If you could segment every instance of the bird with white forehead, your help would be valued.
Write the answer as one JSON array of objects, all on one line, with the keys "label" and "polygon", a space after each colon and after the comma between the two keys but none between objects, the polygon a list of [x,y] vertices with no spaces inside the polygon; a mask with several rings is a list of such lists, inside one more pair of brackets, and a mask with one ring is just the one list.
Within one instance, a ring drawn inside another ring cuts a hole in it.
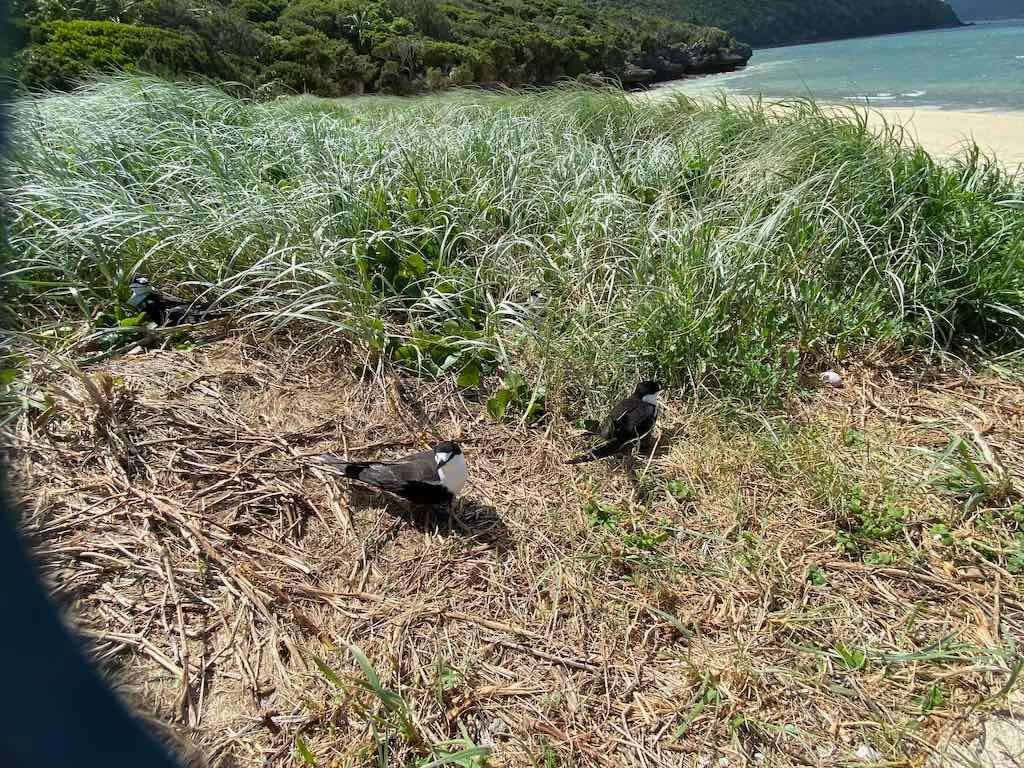
[{"label": "bird with white forehead", "polygon": [[131,295],[128,301],[129,305],[145,316],[148,321],[160,326],[175,326],[190,322],[201,322],[226,317],[228,313],[223,311],[212,311],[208,304],[190,302],[157,290],[146,276],[135,276],[130,285]]},{"label": "bird with white forehead", "polygon": [[445,441],[437,444],[430,450],[414,454],[391,461],[351,462],[331,454],[322,454],[311,459],[318,464],[325,465],[338,474],[421,505],[435,505],[450,504],[464,487],[468,476],[465,458],[459,445],[455,442]]}]

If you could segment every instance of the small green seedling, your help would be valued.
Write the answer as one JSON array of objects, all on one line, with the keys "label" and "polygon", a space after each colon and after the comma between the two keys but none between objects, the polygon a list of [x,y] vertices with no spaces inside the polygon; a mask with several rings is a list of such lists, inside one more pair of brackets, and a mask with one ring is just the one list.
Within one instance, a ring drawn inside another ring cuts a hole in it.
[{"label": "small green seedling", "polygon": [[696,492],[690,485],[681,481],[671,480],[666,484],[666,488],[670,495],[677,501],[687,503],[695,501],[696,497]]},{"label": "small green seedling", "polygon": [[868,565],[881,566],[889,566],[896,562],[896,555],[892,552],[881,550],[876,551],[871,551],[866,553],[863,558],[864,563]]},{"label": "small green seedling", "polygon": [[952,546],[954,542],[954,537],[946,524],[939,523],[932,526],[929,531],[935,542],[945,547]]},{"label": "small green seedling", "polygon": [[938,686],[933,685],[929,689],[919,700],[919,706],[922,713],[927,714],[940,707],[945,703],[945,697]]},{"label": "small green seedling", "polygon": [[303,763],[310,766],[315,766],[316,762],[315,757],[304,740],[300,733],[295,736],[295,747],[296,753]]},{"label": "small green seedling", "polygon": [[808,573],[807,580],[815,586],[822,587],[827,584],[827,578],[825,573],[820,567],[813,567]]},{"label": "small green seedling", "polygon": [[616,529],[620,524],[623,514],[618,508],[613,505],[602,503],[591,499],[584,507],[584,513],[588,523],[593,528],[604,528],[610,530]]},{"label": "small green seedling", "polygon": [[1008,553],[1007,560],[1007,569],[1010,573],[1017,574],[1024,574],[1024,535],[1018,535],[1016,541],[1016,546]]},{"label": "small green seedling", "polygon": [[438,700],[443,701],[446,695],[458,687],[462,681],[462,676],[458,670],[450,666],[443,660],[439,659],[436,665],[435,671]]},{"label": "small green seedling", "polygon": [[487,409],[492,418],[499,421],[515,414],[521,414],[526,423],[532,423],[543,415],[545,407],[545,394],[543,388],[531,389],[521,375],[513,372],[505,376],[504,383],[487,402]]},{"label": "small green seedling", "polygon": [[[910,512],[889,495],[882,501],[866,498],[863,488],[855,487],[847,500],[846,506],[850,521],[850,530],[837,532],[836,538],[840,548],[852,555],[856,555],[871,547],[876,542],[892,541],[900,538]],[[892,554],[875,551],[868,562],[879,564]]]},{"label": "small green seedling", "polygon": [[852,428],[846,428],[843,432],[842,437],[843,445],[848,448],[861,447],[865,445],[866,441],[864,433],[859,430]]},{"label": "small green seedling", "polygon": [[835,655],[843,666],[852,671],[862,670],[866,666],[867,660],[867,655],[865,651],[839,643],[832,649]]},{"label": "small green seedling", "polygon": [[667,522],[662,522],[654,531],[637,531],[623,537],[623,542],[625,546],[640,550],[651,552],[655,550],[670,537],[670,531]]},{"label": "small green seedling", "polygon": [[455,739],[432,746],[431,756],[419,759],[416,763],[416,768],[440,768],[440,766],[456,766],[460,768],[484,768],[487,764],[487,759],[491,752],[491,748],[483,746],[478,746],[468,739]]}]

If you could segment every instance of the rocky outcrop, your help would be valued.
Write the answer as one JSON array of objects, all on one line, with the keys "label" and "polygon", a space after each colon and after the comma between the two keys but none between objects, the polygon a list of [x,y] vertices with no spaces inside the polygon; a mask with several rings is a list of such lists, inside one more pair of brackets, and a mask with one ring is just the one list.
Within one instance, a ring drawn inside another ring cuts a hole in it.
[{"label": "rocky outcrop", "polygon": [[654,69],[638,66],[631,62],[627,62],[620,76],[622,84],[627,87],[649,84],[657,79],[658,72]]},{"label": "rocky outcrop", "polygon": [[701,43],[679,43],[658,48],[627,64],[620,76],[623,84],[627,87],[680,78],[689,75],[717,73],[731,71],[745,66],[752,56],[753,52],[750,46],[738,43],[727,49],[711,47]]}]

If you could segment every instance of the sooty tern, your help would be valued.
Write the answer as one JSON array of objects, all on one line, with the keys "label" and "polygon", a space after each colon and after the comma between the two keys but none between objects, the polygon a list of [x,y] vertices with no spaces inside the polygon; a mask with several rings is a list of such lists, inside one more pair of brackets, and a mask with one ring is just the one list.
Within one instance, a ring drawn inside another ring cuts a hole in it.
[{"label": "sooty tern", "polygon": [[208,304],[197,304],[160,292],[150,282],[145,276],[137,276],[131,281],[131,297],[128,304],[146,316],[147,320],[161,326],[177,326],[187,321],[198,322],[225,317],[228,313],[221,311],[210,311]]},{"label": "sooty tern", "polygon": [[658,410],[658,393],[661,389],[660,383],[652,381],[645,381],[638,384],[633,394],[616,405],[601,427],[600,436],[605,442],[597,446],[587,453],[570,460],[567,464],[579,464],[606,458],[636,444],[653,430],[656,422]]},{"label": "sooty tern", "polygon": [[370,462],[350,462],[329,454],[323,454],[314,458],[318,463],[328,465],[339,474],[422,505],[450,504],[465,485],[467,478],[467,469],[465,459],[458,444],[447,441],[436,444],[432,450],[414,454],[394,461]]}]

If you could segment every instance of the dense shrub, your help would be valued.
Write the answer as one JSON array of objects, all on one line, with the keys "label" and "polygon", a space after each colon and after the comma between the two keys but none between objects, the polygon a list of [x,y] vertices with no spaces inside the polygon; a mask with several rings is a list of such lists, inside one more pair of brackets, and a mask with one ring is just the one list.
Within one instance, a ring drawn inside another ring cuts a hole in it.
[{"label": "dense shrub", "polygon": [[266,69],[272,78],[280,81],[289,90],[299,92],[312,92],[327,96],[338,96],[362,92],[367,84],[373,81],[375,69],[366,58],[358,55],[345,40],[332,40],[315,30],[301,36],[286,38],[276,37],[270,50],[272,62]]},{"label": "dense shrub", "polygon": [[[288,89],[330,96],[373,90],[397,93],[491,81],[513,84],[544,84],[589,73],[616,77],[659,47],[697,45],[723,52],[743,50],[730,35],[642,14],[598,11],[577,0],[524,0],[501,6],[470,0],[248,0],[151,0],[83,0],[71,7],[42,0],[20,0],[13,13],[24,31],[18,74],[28,87],[68,88],[92,70],[143,69],[172,76],[196,73],[216,79],[236,81],[255,86],[270,83]],[[676,77],[679,71],[655,72],[655,77]]]},{"label": "dense shrub", "polygon": [[66,89],[91,72],[119,70],[131,71],[138,69],[160,74],[175,74],[205,71],[209,64],[200,42],[193,36],[172,30],[100,21],[57,21],[43,23],[33,29],[33,43],[18,53],[15,62],[16,72],[21,81],[30,87]]}]

